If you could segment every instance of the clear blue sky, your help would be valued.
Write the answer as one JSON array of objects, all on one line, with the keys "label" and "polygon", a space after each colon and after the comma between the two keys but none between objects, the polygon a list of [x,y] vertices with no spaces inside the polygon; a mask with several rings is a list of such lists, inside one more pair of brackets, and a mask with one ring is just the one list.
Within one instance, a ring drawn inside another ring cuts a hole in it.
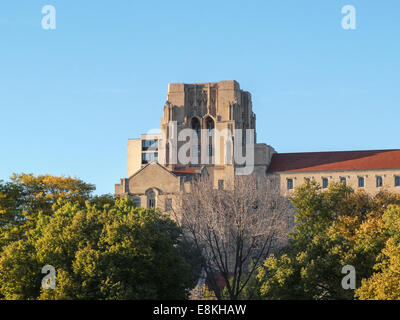
[{"label": "clear blue sky", "polygon": [[[242,88],[252,93],[254,110],[257,116],[258,141],[270,144],[279,152],[400,148],[400,92],[399,88],[400,78],[400,2],[396,0],[369,1],[346,0],[207,1],[144,1],[2,0],[0,4],[0,111],[1,119],[0,154],[0,179],[6,180],[14,172],[76,176],[96,185],[98,193],[112,193],[116,182],[126,175],[126,141],[159,126],[169,82],[208,82],[233,79],[239,81]],[[341,7],[348,4],[354,5],[357,11],[357,30],[349,31],[341,29]],[[48,4],[56,7],[56,30],[46,31],[41,28],[42,7]]]}]

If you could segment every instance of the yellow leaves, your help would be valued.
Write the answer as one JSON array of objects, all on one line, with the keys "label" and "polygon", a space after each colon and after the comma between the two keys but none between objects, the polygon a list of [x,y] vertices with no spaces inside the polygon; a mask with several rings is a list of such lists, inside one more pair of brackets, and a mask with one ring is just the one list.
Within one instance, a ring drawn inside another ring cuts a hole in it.
[{"label": "yellow leaves", "polygon": [[[340,287],[341,269],[344,265],[350,264],[356,267],[358,280],[364,277],[363,286],[359,290],[359,296],[365,299],[375,298],[384,299],[400,298],[400,206],[395,204],[400,202],[400,196],[387,193],[380,193],[375,198],[362,192],[356,192],[342,185],[332,184],[328,190],[321,191],[317,185],[306,184],[296,190],[291,200],[297,209],[297,226],[291,236],[292,240],[291,246],[287,252],[292,259],[290,263],[286,265],[282,259],[272,260],[261,270],[263,294],[294,297],[324,297],[349,299],[354,298],[352,293],[342,291]],[[294,284],[295,289],[289,288],[282,290],[282,283]],[[322,290],[316,289],[315,279],[318,279],[318,285]],[[290,274],[294,275],[282,282],[285,276]]]},{"label": "yellow leaves", "polygon": [[[54,197],[54,195],[52,194],[46,194],[45,197],[47,199],[53,199]],[[40,193],[42,197],[43,194],[44,193]]]},{"label": "yellow leaves", "polygon": [[355,241],[356,235],[357,230],[360,225],[360,220],[358,216],[340,216],[337,221],[334,221],[328,230],[328,236],[335,240],[347,239],[345,240],[349,242]]},{"label": "yellow leaves", "polygon": [[363,279],[362,283],[360,288],[356,290],[356,296],[361,300],[400,300],[400,282],[398,276],[396,278],[393,274],[387,273],[374,273],[373,276],[368,279]]},{"label": "yellow leaves", "polygon": [[371,234],[382,233],[384,228],[384,222],[381,215],[376,213],[377,212],[372,212],[368,214],[367,218],[360,226],[358,230],[358,233],[367,234]]},{"label": "yellow leaves", "polygon": [[398,236],[400,233],[400,224],[398,223],[400,219],[400,206],[392,206],[394,205],[388,207],[383,216],[383,219],[373,218],[371,224],[365,229],[371,229],[377,226],[381,229],[371,233],[378,237],[379,230],[380,232],[392,235],[387,240],[383,249],[377,258],[377,262],[374,267],[375,272],[369,279],[363,279],[361,287],[356,291],[356,295],[359,299],[388,300],[395,300],[400,299],[400,244],[398,240]]},{"label": "yellow leaves", "polygon": [[96,275],[96,270],[98,267],[98,262],[100,255],[101,254],[97,251],[89,248],[90,247],[86,247],[76,252],[75,256],[75,260],[73,263],[73,268],[75,273],[79,273],[88,277],[95,277]]},{"label": "yellow leaves", "polygon": [[268,258],[264,261],[263,265],[257,269],[257,278],[261,284],[260,293],[264,295],[268,296],[270,290],[274,287],[284,287],[287,283],[288,279],[294,275],[293,263],[288,255],[285,254],[278,258],[272,256]]}]

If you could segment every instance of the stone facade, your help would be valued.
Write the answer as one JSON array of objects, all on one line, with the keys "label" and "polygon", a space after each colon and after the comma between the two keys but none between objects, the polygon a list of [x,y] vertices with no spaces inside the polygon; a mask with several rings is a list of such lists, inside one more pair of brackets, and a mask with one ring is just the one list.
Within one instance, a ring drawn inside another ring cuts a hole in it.
[{"label": "stone facade", "polygon": [[[205,166],[201,164],[195,164],[169,163],[170,153],[170,139],[168,127],[172,120],[177,122],[177,136],[181,130],[188,128],[213,129],[217,132],[230,131],[236,139],[236,129],[242,129],[242,142],[246,142],[245,129],[254,129],[255,155],[255,171],[265,174],[268,165],[274,152],[273,148],[265,144],[256,144],[256,118],[252,108],[251,93],[241,90],[239,84],[235,81],[223,81],[212,83],[187,84],[180,83],[174,84],[169,84],[167,97],[161,122],[161,131],[166,138],[165,150],[160,150],[159,162],[172,171],[180,170],[197,172]],[[214,165],[206,165],[209,174],[213,177],[214,185],[218,187],[218,181],[233,179],[236,167],[232,159],[232,164],[228,164],[225,159],[227,155],[225,148],[219,148],[214,156]],[[185,142],[178,142],[177,149],[181,148]]]},{"label": "stone facade", "polygon": [[[293,172],[277,172],[267,175],[269,180],[278,188],[279,188],[282,195],[289,195],[293,192],[295,188],[303,184],[308,179],[317,181],[324,189],[328,187],[324,183],[323,179],[329,183],[334,182],[342,182],[356,190],[363,190],[369,194],[373,195],[383,190],[400,193],[400,184],[396,185],[396,180],[400,178],[400,169],[374,169],[372,170],[355,170],[337,171]],[[382,180],[382,184],[380,185],[379,181],[380,177]],[[290,179],[293,183],[290,189]],[[362,181],[358,181],[361,177]]]},{"label": "stone facade", "polygon": [[302,184],[307,180],[315,180],[321,185],[323,189],[328,187],[331,182],[342,182],[356,190],[362,190],[372,195],[384,190],[392,192],[400,192],[400,150],[369,150],[365,151],[314,152],[308,153],[303,153],[275,154],[269,167],[267,173],[268,179],[285,195],[290,194],[294,189]]},{"label": "stone facade", "polygon": [[[164,106],[160,126],[160,134],[143,134],[140,139],[128,139],[127,177],[115,186],[115,195],[120,196],[129,196],[142,207],[157,207],[164,211],[170,211],[175,202],[175,194],[184,188],[188,189],[190,182],[194,177],[207,173],[211,178],[215,188],[227,188],[227,181],[232,181],[242,166],[229,158],[229,153],[226,148],[215,148],[218,143],[218,136],[199,137],[198,153],[219,161],[203,163],[173,161],[173,135],[177,135],[185,129],[222,131],[227,130],[232,133],[231,142],[232,149],[237,147],[233,140],[240,141],[244,147],[249,139],[254,141],[254,169],[252,173],[263,179],[267,180],[284,195],[288,195],[296,187],[302,184],[307,179],[314,179],[324,186],[333,181],[341,181],[355,188],[359,188],[373,194],[383,189],[396,192],[400,192],[400,150],[333,152],[278,154],[269,144],[257,143],[256,132],[256,117],[252,109],[252,101],[250,92],[241,90],[239,83],[235,81],[222,81],[218,82],[193,84],[175,83],[169,84],[166,102]],[[187,142],[174,140],[178,150]],[[170,123],[175,123],[175,131],[170,130]],[[204,147],[203,141],[207,141],[207,148]],[[250,136],[245,133],[248,128]]]}]

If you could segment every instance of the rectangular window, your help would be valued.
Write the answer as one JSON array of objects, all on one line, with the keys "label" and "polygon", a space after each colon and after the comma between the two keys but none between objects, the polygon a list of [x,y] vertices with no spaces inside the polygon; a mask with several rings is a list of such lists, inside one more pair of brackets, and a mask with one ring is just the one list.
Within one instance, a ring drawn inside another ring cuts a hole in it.
[{"label": "rectangular window", "polygon": [[156,139],[151,139],[147,140],[142,140],[142,151],[158,151],[158,140]]},{"label": "rectangular window", "polygon": [[364,177],[358,177],[358,187],[363,188],[365,185],[365,181]]},{"label": "rectangular window", "polygon": [[345,186],[346,184],[346,178],[344,177],[340,177],[340,182],[344,184]]},{"label": "rectangular window", "polygon": [[156,152],[154,153],[142,153],[142,164],[146,164],[150,162],[156,162],[158,159],[158,153]]},{"label": "rectangular window", "polygon": [[293,179],[287,179],[287,189],[289,190],[293,189]]},{"label": "rectangular window", "polygon": [[382,187],[383,183],[383,180],[381,176],[377,176],[376,179],[376,187]]},{"label": "rectangular window", "polygon": [[166,200],[165,207],[166,211],[168,211],[172,210],[172,199],[168,198]]},{"label": "rectangular window", "polygon": [[310,178],[304,178],[305,182],[308,183],[310,182]]},{"label": "rectangular window", "polygon": [[322,178],[322,187],[325,188],[323,189],[328,188],[328,183],[329,185],[328,178]]},{"label": "rectangular window", "polygon": [[141,206],[141,202],[140,198],[135,197],[135,198],[132,199],[132,200],[135,205],[135,206],[139,208]]},{"label": "rectangular window", "polygon": [[398,186],[400,186],[400,176],[395,176],[395,184],[396,188]]},{"label": "rectangular window", "polygon": [[224,180],[218,180],[218,190],[223,190],[224,186]]}]

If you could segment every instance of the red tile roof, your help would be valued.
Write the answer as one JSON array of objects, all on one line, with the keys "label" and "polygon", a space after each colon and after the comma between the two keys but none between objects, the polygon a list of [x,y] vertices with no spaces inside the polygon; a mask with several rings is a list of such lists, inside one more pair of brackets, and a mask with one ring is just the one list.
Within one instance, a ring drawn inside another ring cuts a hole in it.
[{"label": "red tile roof", "polygon": [[293,171],[297,172],[308,171],[330,171],[353,170],[386,169],[400,169],[400,150],[371,150],[369,151],[347,151],[325,152],[290,153],[278,153],[273,155],[271,163],[268,172],[274,172]]},{"label": "red tile roof", "polygon": [[190,173],[192,174],[197,173],[195,170],[172,170],[172,172],[177,173]]}]

